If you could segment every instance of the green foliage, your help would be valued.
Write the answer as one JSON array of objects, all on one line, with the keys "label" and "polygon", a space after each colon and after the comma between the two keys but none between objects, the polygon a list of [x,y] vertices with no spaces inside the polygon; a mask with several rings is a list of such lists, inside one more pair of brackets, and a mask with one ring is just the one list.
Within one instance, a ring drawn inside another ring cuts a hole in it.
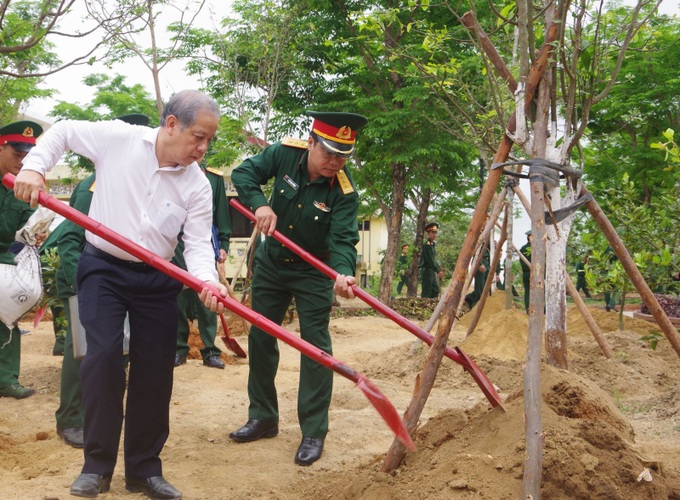
[{"label": "green foliage", "polygon": [[638,340],[645,341],[652,350],[656,350],[659,340],[663,339],[663,335],[660,332],[654,331],[647,335],[643,336]]},{"label": "green foliage", "polygon": [[[31,99],[48,97],[53,94],[53,90],[39,89],[40,79],[35,77],[18,77],[9,75],[29,75],[43,69],[56,67],[60,62],[56,54],[52,52],[53,44],[43,38],[44,31],[36,25],[36,20],[44,9],[49,9],[49,5],[57,2],[14,1],[5,3],[0,9],[4,13],[0,27],[0,45],[9,49],[14,46],[17,50],[0,51],[0,123],[6,123],[15,120],[20,106],[26,103]],[[34,36],[39,36],[39,41],[34,46],[28,46],[23,45]]]},{"label": "green foliage", "polygon": [[[680,36],[680,26],[676,19],[658,15],[640,30],[624,60],[617,81],[606,98],[592,108],[589,125],[591,145],[587,150],[585,173],[595,195],[599,195],[599,186],[610,187],[626,173],[636,180],[636,189],[640,202],[646,202],[661,191],[672,189],[678,178],[678,169],[669,169],[667,162],[673,158],[673,140],[668,134],[668,129],[680,123],[680,105],[676,97],[680,92],[680,80],[677,75],[676,64],[680,56],[680,45],[676,42]],[[612,13],[614,20],[620,20],[619,10]],[[618,51],[612,54],[612,60],[618,55]]]},{"label": "green foliage", "polygon": [[[662,132],[663,137],[667,140],[664,142],[653,142],[650,146],[651,148],[661,150],[665,155],[664,159],[668,164],[667,171],[673,171],[678,167],[680,167],[680,150],[674,136],[674,130],[670,128]],[[680,168],[675,172],[676,178],[680,178]]]},{"label": "green foliage", "polygon": [[45,251],[40,257],[42,267],[43,289],[43,295],[39,303],[39,307],[52,307],[57,306],[59,311],[59,316],[55,319],[56,335],[65,335],[65,330],[68,326],[68,321],[63,306],[63,300],[57,296],[56,277],[56,273],[60,265],[60,259],[56,248],[52,248]]},{"label": "green foliage", "polygon": [[[159,121],[154,100],[141,84],[135,84],[131,86],[125,83],[125,77],[121,75],[90,74],[83,79],[84,84],[95,89],[94,97],[91,102],[86,104],[70,103],[59,101],[48,115],[56,118],[63,119],[96,121],[109,120],[126,114],[139,113],[147,115],[150,119],[150,126],[157,126]],[[65,156],[75,176],[81,169],[92,173],[95,167],[90,160],[70,152]]]},{"label": "green foliage", "polygon": [[[625,174],[617,186],[603,189],[602,206],[648,285],[654,290],[661,291],[673,286],[672,275],[680,271],[680,227],[677,222],[680,218],[680,200],[671,192],[656,196],[646,204],[640,204],[635,183]],[[624,294],[634,290],[632,283],[601,232],[592,225],[586,226],[580,236],[585,252],[589,253],[589,260],[586,268],[589,287],[596,292],[610,290]]]}]

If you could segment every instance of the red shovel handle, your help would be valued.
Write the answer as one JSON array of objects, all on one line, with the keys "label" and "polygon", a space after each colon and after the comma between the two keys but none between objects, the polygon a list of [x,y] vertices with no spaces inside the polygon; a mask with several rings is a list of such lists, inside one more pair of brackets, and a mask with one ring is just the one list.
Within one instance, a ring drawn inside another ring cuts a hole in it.
[{"label": "red shovel handle", "polygon": [[[372,296],[358,286],[353,284],[352,289],[354,294],[379,312],[393,321],[426,343],[431,346],[434,340],[433,336]],[[464,367],[472,376],[493,407],[499,406],[503,407],[502,400],[492,384],[480,368],[466,355],[458,348],[454,350],[447,346],[445,352],[446,356]],[[334,281],[339,273],[327,265],[310,253],[276,230],[272,233],[274,238]],[[230,204],[250,220],[256,223],[256,218],[252,211],[232,197]]]},{"label": "red shovel handle", "polygon": [[[94,234],[106,240],[151,266],[184,284],[198,293],[207,288],[226,307],[262,330],[290,345],[315,361],[356,383],[398,438],[408,448],[414,450],[415,446],[393,405],[368,378],[334,358],[326,352],[291,334],[284,328],[229,297],[222,297],[219,291],[180,268],[89,217],[40,190],[38,200],[40,204],[63,216]],[[15,175],[5,174],[1,182],[10,189],[14,189]]]}]

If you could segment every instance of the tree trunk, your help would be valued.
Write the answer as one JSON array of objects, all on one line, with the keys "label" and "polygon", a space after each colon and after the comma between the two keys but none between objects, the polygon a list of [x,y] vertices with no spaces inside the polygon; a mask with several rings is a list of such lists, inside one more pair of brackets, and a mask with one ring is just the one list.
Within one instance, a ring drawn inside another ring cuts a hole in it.
[{"label": "tree trunk", "polygon": [[392,204],[390,218],[385,220],[388,221],[388,237],[387,246],[382,267],[378,299],[387,306],[390,302],[392,291],[394,273],[398,254],[400,247],[400,229],[402,225],[405,200],[404,190],[405,182],[405,167],[402,163],[397,163],[392,165]]},{"label": "tree trunk", "polygon": [[415,248],[413,253],[413,257],[408,272],[408,277],[407,296],[412,298],[417,296],[419,281],[419,272],[422,255],[422,247],[424,240],[424,228],[428,221],[428,215],[432,193],[430,189],[426,187],[421,198],[416,205],[418,212],[416,223],[416,235],[414,243]]},{"label": "tree trunk", "polygon": [[[566,323],[567,317],[566,286],[566,248],[571,225],[572,215],[557,224],[547,226],[546,256],[545,299],[549,306],[546,310],[546,331],[545,338],[546,362],[551,365],[568,370]],[[560,207],[555,205],[555,201],[560,201],[560,186],[552,186],[547,195],[551,201],[553,211]],[[568,184],[566,197],[562,200],[562,206],[569,206],[574,201],[574,192]]]}]

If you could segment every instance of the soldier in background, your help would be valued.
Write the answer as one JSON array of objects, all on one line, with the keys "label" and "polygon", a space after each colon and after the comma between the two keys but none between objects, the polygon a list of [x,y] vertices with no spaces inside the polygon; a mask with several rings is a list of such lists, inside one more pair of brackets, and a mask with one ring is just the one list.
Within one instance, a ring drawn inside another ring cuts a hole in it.
[{"label": "soldier in background", "polygon": [[[42,133],[42,127],[37,123],[30,121],[18,121],[0,128],[0,177],[9,174],[17,175],[21,169],[23,161],[28,152],[35,146],[37,137]],[[0,390],[0,397],[11,397],[17,399],[24,399],[34,394],[35,390],[23,386],[18,381],[20,370],[21,348],[20,340],[21,336],[20,329],[15,325],[11,330],[4,323],[0,322]],[[16,265],[15,254],[10,251],[10,246],[15,242],[15,233],[25,225],[35,209],[30,207],[28,203],[15,198],[13,191],[0,184],[0,264]]]},{"label": "soldier in background", "polygon": [[422,275],[421,298],[438,298],[440,291],[438,280],[443,277],[443,271],[441,271],[436,259],[436,238],[438,233],[439,225],[437,222],[431,222],[425,226],[426,238],[422,248],[421,262],[420,266]]}]

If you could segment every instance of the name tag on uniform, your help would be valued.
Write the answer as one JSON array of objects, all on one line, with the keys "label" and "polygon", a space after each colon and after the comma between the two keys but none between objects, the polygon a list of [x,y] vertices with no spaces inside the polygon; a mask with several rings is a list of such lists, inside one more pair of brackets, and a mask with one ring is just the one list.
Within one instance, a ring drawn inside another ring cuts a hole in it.
[{"label": "name tag on uniform", "polygon": [[287,175],[284,176],[284,181],[290,185],[293,189],[298,190],[299,188],[298,184],[294,181]]},{"label": "name tag on uniform", "polygon": [[315,207],[323,211],[324,212],[330,212],[331,210],[332,209],[325,204],[325,203],[317,201],[314,201],[313,203]]}]

